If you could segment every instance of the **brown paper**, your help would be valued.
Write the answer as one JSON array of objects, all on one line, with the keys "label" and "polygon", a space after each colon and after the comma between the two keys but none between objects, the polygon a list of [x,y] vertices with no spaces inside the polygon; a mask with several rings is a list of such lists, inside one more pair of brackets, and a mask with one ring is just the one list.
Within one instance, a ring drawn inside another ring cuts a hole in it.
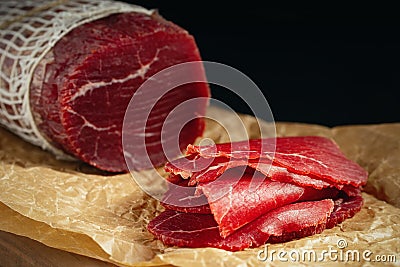
[{"label": "brown paper", "polygon": [[[0,229],[37,240],[49,246],[122,265],[161,265],[170,264],[178,266],[257,266],[261,264],[277,266],[289,264],[278,259],[263,262],[256,257],[262,248],[251,249],[234,253],[214,248],[190,249],[166,247],[146,231],[146,224],[162,209],[158,202],[144,193],[129,174],[115,175],[104,173],[81,163],[59,161],[49,154],[22,141],[18,138],[4,130],[0,129],[0,201],[4,204],[0,205]],[[359,126],[344,126],[331,129],[323,126],[289,123],[278,123],[276,131],[279,136],[288,135],[320,135],[330,137],[336,141],[347,156],[356,161],[370,172],[370,177],[364,194],[365,204],[361,212],[351,219],[332,229],[325,231],[321,234],[282,244],[268,245],[269,250],[300,253],[301,251],[313,249],[317,254],[329,248],[338,249],[337,242],[344,239],[348,246],[340,251],[369,249],[375,255],[396,255],[398,265],[400,261],[400,208],[399,196],[400,184],[400,124],[390,124]],[[228,132],[233,140],[259,137],[255,118],[248,116],[241,116],[241,122],[233,120],[233,114],[212,108],[208,111],[210,116],[229,126]],[[227,133],[214,122],[208,121],[205,136],[213,139],[217,142],[229,141]],[[327,259],[317,265],[338,265],[344,263]],[[357,265],[372,266],[372,262],[360,261],[349,261]],[[232,129],[239,129],[243,123],[248,133],[239,130],[232,133]],[[289,261],[291,265],[305,265],[311,262],[293,262]]]}]

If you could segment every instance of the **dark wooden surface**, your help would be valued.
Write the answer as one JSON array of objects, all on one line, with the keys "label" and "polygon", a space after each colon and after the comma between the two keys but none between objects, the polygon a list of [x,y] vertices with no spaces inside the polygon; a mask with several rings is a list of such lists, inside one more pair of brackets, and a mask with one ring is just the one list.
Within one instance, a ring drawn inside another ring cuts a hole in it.
[{"label": "dark wooden surface", "polygon": [[60,250],[48,247],[38,242],[28,238],[1,231],[0,232],[0,266],[3,267],[35,266],[46,267],[72,267],[76,266],[83,267],[113,267],[115,265],[94,259]]}]

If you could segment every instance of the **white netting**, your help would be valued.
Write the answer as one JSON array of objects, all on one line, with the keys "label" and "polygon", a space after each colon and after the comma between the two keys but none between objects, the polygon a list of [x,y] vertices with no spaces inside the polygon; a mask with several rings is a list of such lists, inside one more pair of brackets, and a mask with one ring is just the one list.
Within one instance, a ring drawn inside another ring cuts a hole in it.
[{"label": "white netting", "polygon": [[53,146],[41,135],[34,122],[29,105],[29,89],[33,73],[37,65],[44,56],[63,36],[76,27],[83,24],[115,13],[128,12],[139,12],[151,15],[152,11],[136,6],[110,0],[61,0],[57,1],[45,0],[22,0],[16,1],[0,0],[0,110],[0,123],[13,132],[29,142],[39,146],[52,152],[60,158],[66,158],[65,154]]}]

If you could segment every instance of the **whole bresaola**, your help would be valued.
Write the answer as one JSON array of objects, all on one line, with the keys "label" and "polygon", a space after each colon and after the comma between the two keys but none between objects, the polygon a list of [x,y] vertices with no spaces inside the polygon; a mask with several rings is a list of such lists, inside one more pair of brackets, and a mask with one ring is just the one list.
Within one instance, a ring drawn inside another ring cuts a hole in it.
[{"label": "whole bresaola", "polygon": [[[194,38],[181,28],[155,14],[151,16],[138,13],[126,13],[113,15],[78,27],[61,39],[45,57],[35,73],[31,88],[31,106],[36,121],[42,133],[55,145],[86,162],[106,171],[127,171],[122,148],[121,134],[124,115],[133,94],[146,79],[164,68],[184,62],[201,60]],[[181,86],[169,92],[158,101],[148,119],[149,123],[147,131],[149,135],[147,150],[154,165],[160,165],[165,159],[161,145],[160,133],[163,120],[174,107],[186,100],[197,97],[209,97],[209,90],[206,84],[199,83]],[[204,131],[204,121],[200,118],[188,123],[181,133],[180,143],[182,150]],[[143,96],[143,105],[150,105],[152,101],[152,91]],[[206,102],[192,112],[205,113]],[[142,166],[138,162],[135,167],[139,169],[152,166]],[[137,114],[139,119],[147,114]]]}]

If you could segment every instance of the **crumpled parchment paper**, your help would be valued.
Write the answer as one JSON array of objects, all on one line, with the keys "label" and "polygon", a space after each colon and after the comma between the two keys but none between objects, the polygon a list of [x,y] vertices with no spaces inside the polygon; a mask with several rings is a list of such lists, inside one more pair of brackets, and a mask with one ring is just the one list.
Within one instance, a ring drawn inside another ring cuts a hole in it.
[{"label": "crumpled parchment paper", "polygon": [[[288,264],[301,266],[316,262],[307,259],[292,261],[298,253],[313,251],[320,256],[323,251],[331,249],[342,253],[342,258],[330,258],[326,256],[323,261],[317,261],[317,265],[342,265],[346,263],[362,266],[370,266],[375,265],[376,256],[396,256],[396,265],[400,263],[400,123],[390,124],[336,127],[332,129],[323,126],[293,123],[276,123],[277,136],[304,135],[320,135],[332,138],[337,142],[345,154],[369,171],[370,177],[364,193],[365,205],[360,213],[340,225],[321,234],[281,244],[269,244],[263,247],[234,253],[214,248],[193,249],[166,247],[147,232],[146,225],[162,208],[157,201],[144,193],[129,174],[110,175],[78,162],[65,162],[56,160],[52,155],[26,143],[5,130],[0,129],[0,230],[26,236],[53,247],[114,263],[118,265],[137,266],[171,265],[182,266],[255,266],[263,265],[284,266]],[[258,137],[259,132],[255,118],[248,116],[241,116],[242,121],[238,122],[233,119],[233,115],[227,111],[214,108],[209,108],[209,115],[236,128],[242,123],[250,136],[234,136],[234,139]],[[229,141],[227,133],[216,122],[208,121],[205,136],[219,142]],[[367,259],[347,258],[343,256],[357,251],[361,255],[367,249],[372,253]],[[286,252],[286,257],[264,259],[273,250]],[[344,239],[346,247],[338,247]]]}]

